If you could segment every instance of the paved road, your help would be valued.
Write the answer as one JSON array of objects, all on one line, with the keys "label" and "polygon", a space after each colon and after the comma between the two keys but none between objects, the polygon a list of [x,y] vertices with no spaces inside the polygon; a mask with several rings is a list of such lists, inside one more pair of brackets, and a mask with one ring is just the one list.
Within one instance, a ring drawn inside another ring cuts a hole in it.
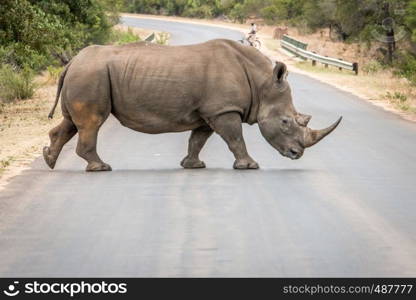
[{"label": "paved road", "polygon": [[[48,170],[42,159],[37,159],[30,169],[14,179],[0,195],[0,276],[416,276],[416,126],[353,96],[307,77],[291,73],[289,78],[294,91],[295,104],[301,112],[313,114],[312,126],[321,128],[343,114],[344,121],[333,134],[318,145],[307,150],[302,160],[292,161],[281,156],[262,139],[257,126],[246,126],[244,134],[251,154],[263,167],[257,171],[235,171],[231,168],[233,159],[224,142],[214,135],[201,154],[209,168],[202,170],[183,170],[178,165],[186,151],[188,133],[155,135],[141,134],[122,127],[113,119],[107,121],[99,135],[99,151],[103,158],[113,166],[114,172],[94,174],[82,172],[86,164],[74,153],[75,139],[66,146],[54,171]],[[172,31],[172,44],[193,43],[219,37],[235,39],[241,37],[238,32],[204,26],[125,18],[128,25]]]}]

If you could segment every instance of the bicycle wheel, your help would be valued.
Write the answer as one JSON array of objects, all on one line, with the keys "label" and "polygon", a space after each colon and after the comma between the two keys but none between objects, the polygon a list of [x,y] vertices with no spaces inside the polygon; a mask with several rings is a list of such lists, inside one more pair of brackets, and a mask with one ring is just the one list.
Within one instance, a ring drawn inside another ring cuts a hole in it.
[{"label": "bicycle wheel", "polygon": [[260,49],[261,47],[261,42],[259,40],[255,40],[253,43],[253,45],[256,49]]}]

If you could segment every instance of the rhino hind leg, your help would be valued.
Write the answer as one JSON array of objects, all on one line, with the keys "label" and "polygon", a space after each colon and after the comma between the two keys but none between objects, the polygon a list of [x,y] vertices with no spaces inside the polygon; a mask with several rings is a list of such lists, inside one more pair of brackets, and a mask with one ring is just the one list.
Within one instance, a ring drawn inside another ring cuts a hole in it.
[{"label": "rhino hind leg", "polygon": [[181,161],[181,166],[185,168],[205,168],[205,163],[199,159],[199,154],[202,148],[205,144],[208,138],[212,135],[213,131],[208,125],[199,127],[193,130],[189,139],[188,149],[188,153],[186,157]]},{"label": "rhino hind leg", "polygon": [[88,164],[86,168],[86,172],[103,171],[110,171],[112,170],[111,166],[103,162],[98,155],[96,150],[98,131],[102,123],[100,124],[92,122],[84,127],[84,126],[79,129],[79,137],[76,152],[79,156],[86,160]]},{"label": "rhino hind leg", "polygon": [[233,165],[234,169],[258,169],[259,165],[250,157],[247,151],[242,133],[242,123],[240,114],[232,112],[220,115],[211,120],[210,119],[213,128],[215,132],[219,134],[224,140],[227,144],[230,150],[234,155],[236,160]]},{"label": "rhino hind leg", "polygon": [[43,155],[44,159],[48,166],[52,169],[54,168],[58,157],[63,147],[76,133],[77,129],[71,120],[64,118],[63,121],[49,132],[50,142],[50,146],[43,147]]},{"label": "rhino hind leg", "polygon": [[68,105],[71,116],[74,123],[78,129],[78,141],[76,149],[76,153],[82,158],[86,160],[88,164],[85,171],[110,171],[112,170],[111,166],[103,162],[97,153],[97,148],[96,150],[98,133],[101,126],[110,114],[110,105],[104,102],[98,103],[83,101],[71,101]]}]

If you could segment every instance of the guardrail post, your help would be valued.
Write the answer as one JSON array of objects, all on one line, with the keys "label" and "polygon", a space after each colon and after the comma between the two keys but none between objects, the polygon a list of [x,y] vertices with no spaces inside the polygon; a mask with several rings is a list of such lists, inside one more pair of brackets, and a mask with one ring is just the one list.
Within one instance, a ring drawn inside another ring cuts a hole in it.
[{"label": "guardrail post", "polygon": [[353,64],[353,70],[355,73],[355,75],[358,75],[358,64],[359,63],[355,62]]},{"label": "guardrail post", "polygon": [[[325,68],[328,68],[328,64],[326,63],[324,64]],[[328,57],[326,54],[325,57]]]},{"label": "guardrail post", "polygon": [[[338,71],[342,71],[342,67],[337,68],[340,70]],[[343,61],[342,57],[341,59],[340,57],[339,60]]]}]

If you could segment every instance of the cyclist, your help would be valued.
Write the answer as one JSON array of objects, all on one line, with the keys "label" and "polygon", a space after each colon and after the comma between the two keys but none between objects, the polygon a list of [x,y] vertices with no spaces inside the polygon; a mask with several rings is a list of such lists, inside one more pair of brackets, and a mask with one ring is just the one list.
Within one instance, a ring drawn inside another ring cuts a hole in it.
[{"label": "cyclist", "polygon": [[257,25],[255,23],[251,23],[250,26],[250,30],[248,34],[247,41],[251,44],[249,45],[253,46],[253,42],[255,41],[257,30]]}]

